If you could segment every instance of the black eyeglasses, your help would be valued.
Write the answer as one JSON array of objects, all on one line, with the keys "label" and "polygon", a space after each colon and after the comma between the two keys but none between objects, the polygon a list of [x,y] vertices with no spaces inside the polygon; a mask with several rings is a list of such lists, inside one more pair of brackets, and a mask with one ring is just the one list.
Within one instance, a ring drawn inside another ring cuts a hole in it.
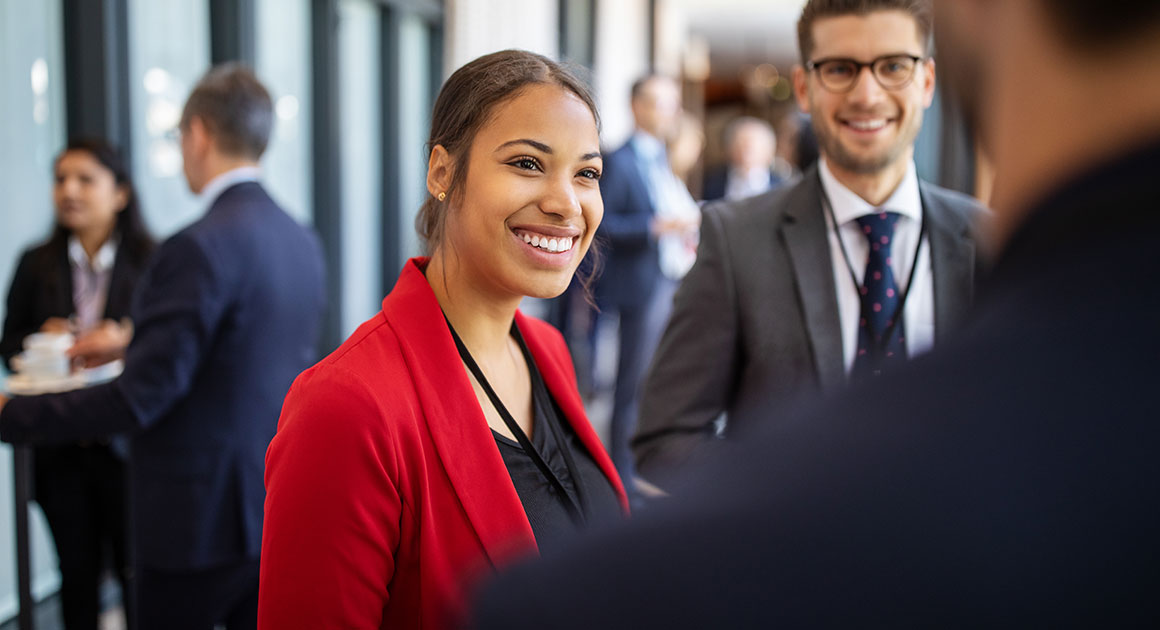
[{"label": "black eyeglasses", "polygon": [[869,62],[862,62],[846,58],[829,58],[810,61],[805,64],[807,70],[816,72],[822,86],[830,92],[841,93],[850,91],[856,84],[863,68],[870,68],[875,79],[884,90],[896,90],[905,87],[913,79],[917,65],[924,57],[902,54],[882,56]]}]

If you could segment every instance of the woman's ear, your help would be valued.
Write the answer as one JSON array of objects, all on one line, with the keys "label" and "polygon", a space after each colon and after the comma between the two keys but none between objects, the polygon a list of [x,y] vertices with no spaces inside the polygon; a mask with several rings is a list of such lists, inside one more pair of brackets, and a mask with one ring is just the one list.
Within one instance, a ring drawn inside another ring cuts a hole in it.
[{"label": "woman's ear", "polygon": [[450,188],[454,173],[454,161],[450,153],[441,145],[434,145],[429,160],[427,179],[427,188],[431,196],[438,198],[440,194],[450,194]]}]

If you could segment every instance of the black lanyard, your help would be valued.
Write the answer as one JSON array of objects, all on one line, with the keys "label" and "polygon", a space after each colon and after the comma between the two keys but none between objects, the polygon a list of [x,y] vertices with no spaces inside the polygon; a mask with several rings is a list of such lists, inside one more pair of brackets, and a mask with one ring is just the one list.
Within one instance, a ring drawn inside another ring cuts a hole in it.
[{"label": "black lanyard", "polygon": [[[881,356],[900,322],[904,313],[904,308],[913,285],[919,262],[919,256],[925,236],[927,223],[925,206],[923,204],[920,208],[921,217],[920,222],[920,230],[910,271],[905,287],[890,319],[890,324],[884,334],[877,339],[870,340],[874,347],[873,356]],[[823,205],[827,213],[852,282],[859,296],[860,312],[860,317],[868,317],[866,301],[861,298],[862,290],[864,285],[857,280],[857,276],[844,242],[832,205],[823,185],[819,181],[822,197]]]},{"label": "black lanyard", "polygon": [[[564,506],[574,524],[583,525],[585,521],[584,512],[573,496],[566,490],[562,481],[551,468],[512,416],[494,390],[449,321],[446,321],[461,358],[482,388],[505,423],[523,449],[534,462],[542,474],[563,498]],[[580,494],[580,479],[569,446],[565,440],[561,430],[557,425],[546,418],[542,425],[547,425],[556,440],[558,449],[563,456],[565,463],[578,495]],[[535,405],[535,389],[543,385],[533,360],[514,321],[510,332],[518,342],[531,374],[533,391],[533,409]]]}]

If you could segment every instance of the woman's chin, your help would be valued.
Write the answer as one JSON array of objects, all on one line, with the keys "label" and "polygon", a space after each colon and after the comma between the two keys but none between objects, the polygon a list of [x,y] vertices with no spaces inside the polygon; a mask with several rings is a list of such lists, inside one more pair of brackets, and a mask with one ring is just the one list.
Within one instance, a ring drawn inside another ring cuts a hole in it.
[{"label": "woman's chin", "polygon": [[552,299],[558,297],[564,293],[570,284],[574,273],[558,274],[559,277],[548,279],[536,283],[528,288],[526,296],[539,299]]}]

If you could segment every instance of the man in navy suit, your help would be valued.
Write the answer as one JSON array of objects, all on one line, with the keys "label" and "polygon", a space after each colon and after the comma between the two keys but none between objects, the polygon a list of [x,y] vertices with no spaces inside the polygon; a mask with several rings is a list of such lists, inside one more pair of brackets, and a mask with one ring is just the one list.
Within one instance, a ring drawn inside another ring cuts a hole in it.
[{"label": "man in navy suit", "polygon": [[209,206],[206,215],[162,244],[138,285],[132,311],[137,331],[126,353],[124,374],[108,384],[68,393],[0,401],[0,439],[17,443],[54,443],[128,433],[130,519],[140,625],[144,629],[206,629],[222,623],[229,628],[255,628],[264,491],[264,452],[274,433],[283,397],[294,377],[312,362],[324,301],[322,256],[317,237],[282,211],[258,182],[258,161],[267,144],[274,118],[269,94],[248,69],[229,65],[211,70],[194,89],[185,106],[180,126],[185,175],[191,189]]},{"label": "man in navy suit", "polygon": [[702,198],[705,202],[723,199],[742,199],[763,193],[781,184],[782,180],[772,171],[776,156],[777,141],[775,131],[767,121],[749,116],[743,116],[732,120],[726,128],[725,139],[729,163],[707,173],[704,181]]},{"label": "man in navy suit", "polygon": [[636,128],[629,141],[606,157],[600,185],[605,211],[598,233],[607,247],[604,268],[594,290],[603,314],[616,313],[619,319],[619,356],[610,433],[610,453],[625,483],[631,487],[633,471],[629,440],[634,428],[639,385],[667,319],[676,284],[692,263],[695,236],[700,214],[688,192],[672,172],[667,158],[666,143],[676,129],[681,111],[679,86],[670,78],[650,74],[634,83],[631,93],[631,106]]},{"label": "man in navy suit", "polygon": [[[941,0],[936,14],[941,67],[979,130],[996,168],[994,245],[1000,252],[971,324],[932,353],[750,440],[699,474],[699,488],[557,558],[498,583],[479,600],[486,606],[478,629],[850,627],[1153,627],[1160,625],[1159,509],[1160,398],[1156,395],[1160,310],[1160,213],[1156,213],[1156,177],[1160,166],[1160,44],[1160,2],[1093,3],[1088,0]],[[513,616],[502,595],[520,593],[520,614]]]}]

